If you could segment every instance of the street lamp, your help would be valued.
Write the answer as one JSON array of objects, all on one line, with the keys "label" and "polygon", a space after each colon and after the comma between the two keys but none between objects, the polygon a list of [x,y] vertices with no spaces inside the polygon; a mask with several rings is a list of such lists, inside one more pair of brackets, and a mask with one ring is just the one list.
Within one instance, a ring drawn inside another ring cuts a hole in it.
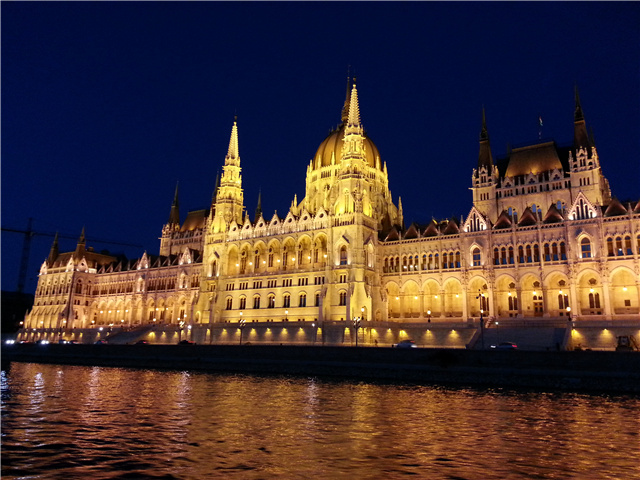
[{"label": "street lamp", "polygon": [[181,339],[181,334],[184,328],[185,321],[181,320],[178,325],[179,341],[180,343]]},{"label": "street lamp", "polygon": [[483,351],[485,349],[484,336],[483,313],[483,295],[479,289],[478,291],[478,296],[475,298],[479,299],[480,303],[480,321],[481,335],[482,347]]},{"label": "street lamp", "polygon": [[[245,318],[244,320],[241,316],[238,327],[240,330],[240,340],[239,344],[242,345],[242,341],[243,331],[245,327]],[[242,312],[240,312],[240,315],[242,315]]]},{"label": "street lamp", "polygon": [[285,310],[285,322],[289,321],[288,320],[288,310]]},{"label": "street lamp", "polygon": [[495,322],[497,330],[496,329],[497,342],[498,346],[500,342],[499,341],[499,322],[495,321],[497,322]]},{"label": "street lamp", "polygon": [[361,317],[354,317],[353,320],[353,327],[355,331],[356,348],[358,345],[358,329],[360,328],[361,324]]},{"label": "street lamp", "polygon": [[431,310],[429,310],[427,311],[428,319],[428,323],[431,323]]}]

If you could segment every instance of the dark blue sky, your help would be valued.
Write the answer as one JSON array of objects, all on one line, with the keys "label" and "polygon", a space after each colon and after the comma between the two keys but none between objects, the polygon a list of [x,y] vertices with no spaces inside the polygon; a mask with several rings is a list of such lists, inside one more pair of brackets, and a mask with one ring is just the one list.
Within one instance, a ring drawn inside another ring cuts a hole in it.
[{"label": "dark blue sky", "polygon": [[[209,206],[215,179],[226,154],[233,117],[237,113],[246,205],[252,217],[260,188],[264,213],[285,215],[294,195],[303,198],[306,166],[330,128],[340,121],[348,64],[357,74],[362,122],[387,163],[394,202],[401,195],[407,223],[467,214],[471,206],[470,177],[477,160],[481,110],[484,104],[494,157],[505,153],[507,142],[516,145],[538,140],[538,115],[544,119],[543,135],[564,144],[573,140],[574,83],[578,84],[588,127],[593,127],[603,170],[616,197],[635,200],[640,199],[640,4],[636,2],[419,3],[345,2],[300,3],[156,2],[61,3],[2,2],[2,226],[24,228],[32,216],[35,230],[78,234],[85,225],[89,245],[140,257],[144,249],[157,254],[161,227],[167,221],[176,181],[180,181],[181,213]],[[15,290],[23,236],[2,232],[2,290]],[[26,291],[34,292],[39,266],[46,257],[53,238],[35,236],[33,243]],[[141,244],[145,248],[126,248],[93,243],[91,237]],[[62,252],[75,248],[75,240],[60,239]]]}]

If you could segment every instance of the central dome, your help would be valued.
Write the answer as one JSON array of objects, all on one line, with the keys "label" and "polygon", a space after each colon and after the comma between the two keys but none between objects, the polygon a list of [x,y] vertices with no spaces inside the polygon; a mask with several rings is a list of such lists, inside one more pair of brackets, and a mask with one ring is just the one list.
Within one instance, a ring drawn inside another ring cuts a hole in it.
[{"label": "central dome", "polygon": [[[344,121],[336,130],[330,133],[320,145],[313,159],[313,168],[318,169],[332,164],[332,158],[335,154],[335,164],[339,164],[341,159],[345,125]],[[365,158],[368,165],[374,169],[377,165],[380,170],[383,162],[379,161],[380,156],[377,148],[371,139],[366,135],[364,140],[365,152]]]}]

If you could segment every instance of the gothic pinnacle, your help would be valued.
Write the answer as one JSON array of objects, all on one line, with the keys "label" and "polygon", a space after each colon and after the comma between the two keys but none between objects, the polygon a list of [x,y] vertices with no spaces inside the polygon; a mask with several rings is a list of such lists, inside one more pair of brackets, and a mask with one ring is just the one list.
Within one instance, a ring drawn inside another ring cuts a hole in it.
[{"label": "gothic pinnacle", "polygon": [[229,160],[230,162],[235,164],[239,162],[239,154],[238,137],[237,120],[236,116],[232,130],[229,144],[228,153],[224,164],[229,164]]},{"label": "gothic pinnacle", "polygon": [[351,93],[349,110],[348,123],[351,126],[360,126],[360,118],[358,100],[357,90],[355,82],[355,77]]}]

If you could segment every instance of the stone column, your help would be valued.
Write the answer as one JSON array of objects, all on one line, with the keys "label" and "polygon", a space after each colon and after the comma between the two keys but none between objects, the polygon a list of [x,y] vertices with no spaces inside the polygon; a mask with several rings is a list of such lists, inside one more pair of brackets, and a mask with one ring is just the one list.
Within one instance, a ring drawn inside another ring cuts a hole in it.
[{"label": "stone column", "polygon": [[518,317],[522,317],[523,315],[522,302],[522,292],[521,287],[517,286],[516,287],[516,294],[518,310]]},{"label": "stone column", "polygon": [[445,307],[444,296],[444,290],[441,290],[439,295],[440,311],[440,317],[443,318],[445,317],[445,312],[444,305]]},{"label": "stone column", "polygon": [[545,287],[540,287],[542,288],[543,304],[543,317],[550,317],[549,307],[548,294],[548,289]]},{"label": "stone column", "polygon": [[604,315],[605,319],[610,320],[612,319],[612,315],[615,313],[612,308],[610,296],[610,284],[608,278],[602,278],[602,285],[604,305]]}]

